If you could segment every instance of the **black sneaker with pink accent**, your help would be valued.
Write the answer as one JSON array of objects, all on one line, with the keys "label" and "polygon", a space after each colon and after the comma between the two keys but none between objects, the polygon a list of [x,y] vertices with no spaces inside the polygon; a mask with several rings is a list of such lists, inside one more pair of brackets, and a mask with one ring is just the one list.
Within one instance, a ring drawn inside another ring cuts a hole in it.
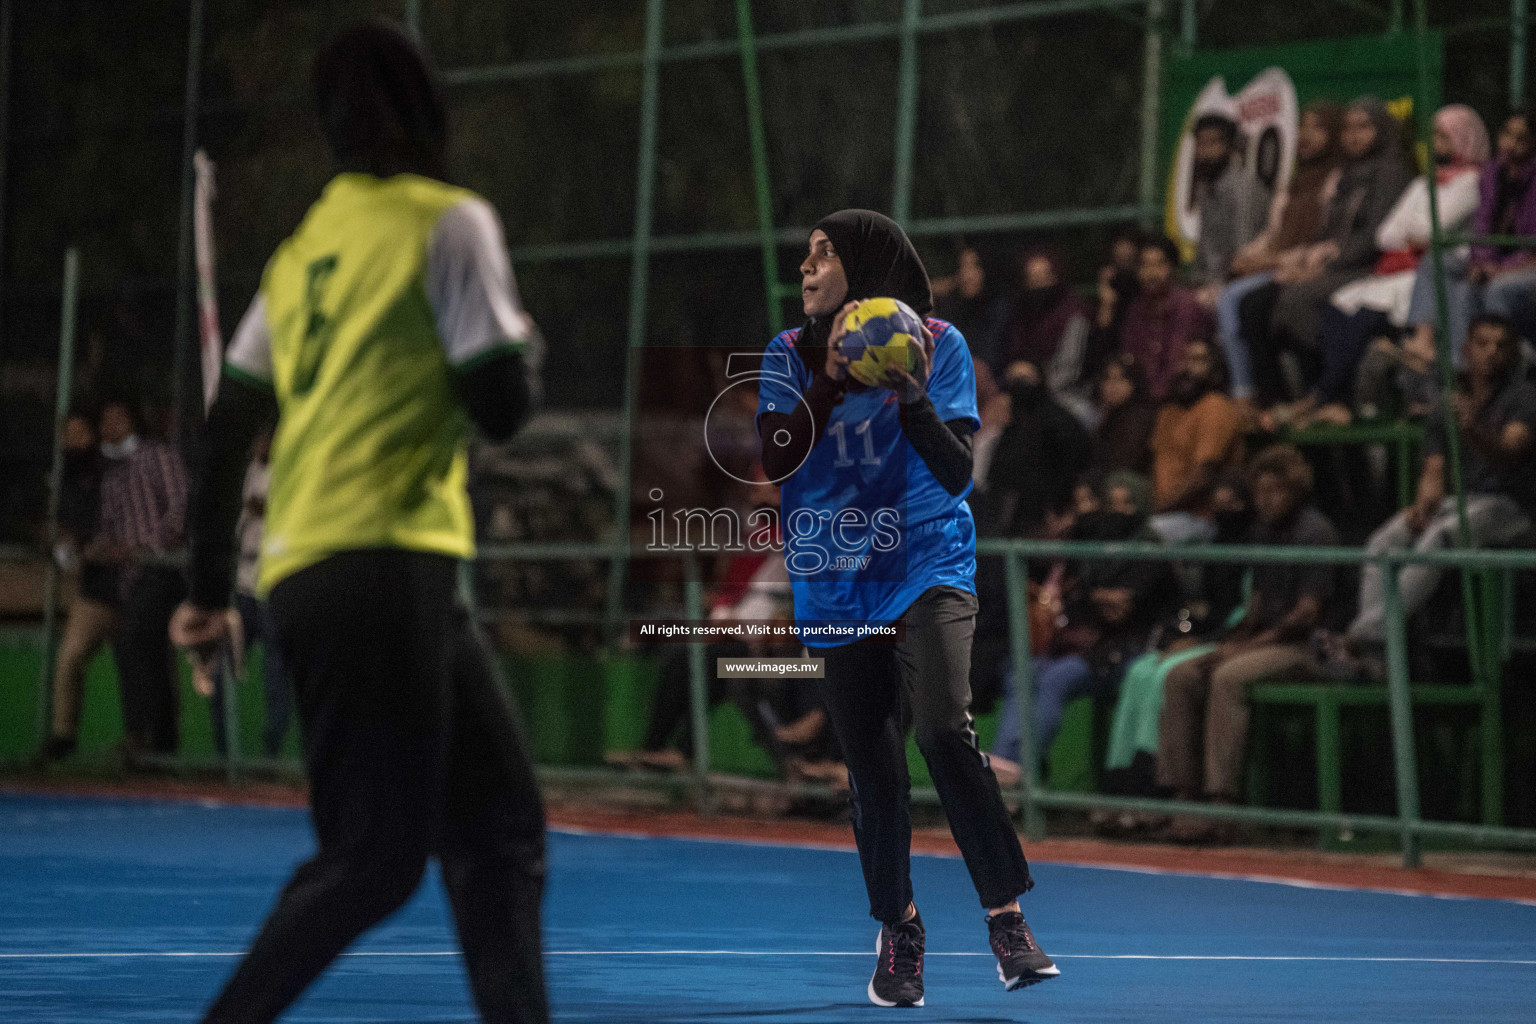
[{"label": "black sneaker with pink accent", "polygon": [[1059,976],[1059,970],[1040,948],[1022,914],[1017,912],[1004,912],[987,917],[990,944],[998,962],[998,976],[1009,991],[1035,984]]},{"label": "black sneaker with pink accent", "polygon": [[920,1007],[924,1005],[923,963],[925,939],[925,931],[919,914],[910,920],[894,924],[883,925],[877,937],[877,965],[868,987],[868,998],[876,1005],[886,1007]]}]

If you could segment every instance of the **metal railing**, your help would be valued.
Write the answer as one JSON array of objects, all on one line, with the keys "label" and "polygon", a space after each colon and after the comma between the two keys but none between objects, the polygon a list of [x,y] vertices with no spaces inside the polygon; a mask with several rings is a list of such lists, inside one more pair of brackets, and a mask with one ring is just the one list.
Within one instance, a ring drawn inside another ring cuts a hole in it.
[{"label": "metal railing", "polygon": [[1418,761],[1413,730],[1406,624],[1397,572],[1403,565],[1432,565],[1463,569],[1536,569],[1536,551],[1455,550],[1370,552],[1355,548],[1196,545],[1172,547],[1153,543],[1101,543],[1006,540],[982,540],[978,553],[1002,555],[1007,569],[1011,655],[1024,722],[1032,724],[1032,671],[1024,565],[1026,558],[1075,559],[1136,559],[1205,563],[1371,565],[1381,568],[1385,603],[1387,686],[1398,814],[1393,818],[1235,807],[1156,800],[1125,800],[1090,794],[1049,793],[1040,784],[1030,725],[1022,729],[1020,794],[1028,832],[1038,833],[1040,807],[1095,807],[1195,814],[1238,821],[1399,833],[1405,866],[1419,863],[1421,836],[1434,835],[1470,842],[1536,846],[1536,829],[1512,829],[1423,820],[1419,812]]},{"label": "metal railing", "polygon": [[[1419,764],[1414,732],[1405,616],[1396,571],[1405,565],[1429,565],[1462,570],[1536,570],[1536,551],[1475,549],[1409,550],[1372,553],[1360,548],[1209,545],[1175,546],[1144,542],[1116,543],[985,539],[978,542],[978,557],[1002,557],[1007,581],[1010,660],[1021,710],[1021,778],[1015,796],[1029,836],[1044,835],[1046,809],[1097,809],[1195,815],[1248,824],[1396,834],[1405,866],[1419,864],[1422,839],[1429,837],[1475,845],[1536,848],[1536,829],[1429,820],[1421,815],[1418,786]],[[1028,619],[1026,563],[1030,560],[1149,560],[1190,563],[1372,565],[1382,568],[1386,617],[1386,694],[1395,777],[1396,814],[1388,816],[1118,797],[1103,794],[1055,791],[1040,783],[1040,753],[1033,750],[1033,660]],[[703,643],[690,643],[689,665],[690,726],[694,749],[692,771],[684,777],[625,774],[602,768],[540,768],[546,780],[573,783],[621,783],[626,786],[689,790],[702,809],[710,809],[722,787],[831,796],[830,789],[814,785],[786,786],[754,780],[722,778],[713,775],[709,737],[709,680],[712,667],[706,664]],[[483,560],[557,561],[581,559],[676,559],[684,562],[684,614],[693,621],[704,618],[704,590],[698,552],[622,550],[613,545],[582,543],[487,544],[480,553]],[[226,756],[201,762],[172,757],[152,760],[170,768],[220,768],[233,783],[255,770],[295,769],[292,763],[242,756],[237,739],[234,686],[225,686],[225,706],[214,710],[229,728]],[[939,800],[933,787],[914,787],[913,800],[931,804]]]},{"label": "metal railing", "polygon": [[[1186,51],[1194,48],[1199,37],[1200,4],[1195,0],[1178,0],[1177,17],[1171,16],[1174,0],[1036,0],[925,14],[922,0],[903,0],[899,19],[759,34],[753,31],[751,0],[736,0],[736,37],[668,45],[664,40],[666,0],[644,0],[644,33],[641,49],[444,69],[444,82],[455,88],[635,69],[641,72],[635,202],[632,233],[626,237],[511,246],[514,260],[522,263],[610,256],[631,257],[625,376],[625,419],[631,420],[640,373],[632,351],[645,341],[651,256],[658,253],[758,247],[761,251],[769,331],[780,330],[785,287],[778,281],[778,245],[804,240],[806,229],[774,225],[757,64],[759,54],[891,40],[899,42],[892,178],[892,215],[915,236],[1029,230],[1136,219],[1151,224],[1161,215],[1158,141],[1161,96],[1169,38]],[[911,216],[921,37],[995,25],[1095,14],[1119,18],[1144,32],[1136,202],[1054,210],[918,219]],[[720,231],[673,237],[653,235],[653,210],[661,87],[659,71],[662,64],[705,61],[732,56],[741,58],[757,223],[755,231]],[[181,224],[177,268],[175,407],[181,422],[195,422],[192,398],[198,391],[186,380],[197,360],[191,359],[193,270],[189,228],[192,199],[192,162],[200,110],[205,0],[188,0],[188,55],[184,107]],[[1509,92],[1517,103],[1525,87],[1528,0],[1511,0],[1509,19],[1495,19],[1510,30]],[[1377,17],[1388,34],[1404,29],[1404,0],[1333,0],[1341,6]],[[413,34],[424,39],[423,20],[432,0],[402,0],[399,10]],[[620,439],[619,468],[627,474],[631,461],[629,432]],[[626,570],[621,556],[614,578],[613,600],[621,593]],[[618,522],[626,521],[628,494],[621,491]],[[4,166],[5,137],[0,133],[0,169]],[[1423,0],[1417,0],[1420,29],[1425,20]]]},{"label": "metal railing", "polygon": [[[1156,147],[1165,37],[1170,31],[1167,0],[1042,0],[924,16],[920,0],[903,0],[901,20],[757,36],[752,32],[750,0],[737,0],[737,38],[676,46],[663,45],[665,0],[645,0],[645,38],[641,51],[591,55],[481,68],[449,68],[445,79],[456,86],[636,67],[642,74],[634,227],[630,237],[512,248],[519,262],[628,254],[633,260],[630,286],[625,423],[619,464],[623,480],[630,476],[630,425],[639,381],[635,352],[644,340],[652,253],[761,247],[769,311],[778,309],[777,246],[804,238],[804,230],[773,226],[756,67],[757,54],[782,49],[894,38],[900,42],[892,212],[914,235],[1022,230],[1157,216],[1159,179]],[[1131,17],[1145,30],[1138,192],[1134,205],[923,219],[910,218],[919,35],[1017,20],[1105,12]],[[757,204],[757,230],[668,237],[651,232],[662,63],[740,54],[747,97],[757,108],[748,114]],[[1478,843],[1536,846],[1536,831],[1424,821],[1419,812],[1404,622],[1395,572],[1386,571],[1388,683],[1398,804],[1396,817],[1344,815],[1119,799],[1097,795],[1050,792],[1039,784],[1028,725],[1024,731],[1026,769],[1019,793],[1027,824],[1037,831],[1048,807],[1128,808],[1203,814],[1240,821],[1390,831],[1400,835],[1405,863],[1417,863],[1420,838],[1437,836]],[[1460,568],[1536,569],[1536,553],[1467,550],[1370,554],[1354,549],[1163,547],[1152,545],[1083,545],[1022,541],[983,541],[981,554],[1004,557],[1008,574],[1012,652],[1022,697],[1028,701],[1031,665],[1023,577],[1025,558],[1132,558],[1230,562],[1301,561],[1332,564],[1435,564]],[[656,555],[619,544],[487,545],[483,557],[533,559],[600,558],[611,561],[607,618],[611,626],[620,621],[627,561]],[[707,726],[707,680],[701,645],[696,645],[689,665],[696,757],[692,783],[706,800],[711,788]],[[198,117],[203,0],[191,0],[183,150],[189,168]],[[183,217],[177,325],[178,367],[190,367],[192,262]],[[1511,0],[1511,32],[1509,83],[1512,102],[1524,99],[1528,0]],[[1440,362],[1449,371],[1441,250],[1466,238],[1435,230],[1429,254],[1440,282]],[[1382,14],[1388,32],[1404,28],[1404,0],[1392,0],[1386,9],[1365,0],[1337,0],[1346,7]],[[1179,40],[1192,49],[1199,33],[1196,0],[1180,0]],[[703,608],[697,562],[689,557],[685,592],[691,618]],[[424,0],[404,0],[406,22],[419,36]],[[1415,0],[1415,27],[1423,55],[1427,24],[1426,0]],[[72,349],[74,287],[65,285],[65,334]],[[234,744],[224,762],[233,779],[246,763]],[[617,523],[628,522],[628,487],[621,487]],[[183,210],[191,210],[190,170],[183,174]],[[51,658],[52,599],[43,641]],[[1428,96],[1426,61],[1421,60],[1420,96]],[[185,403],[183,373],[177,372],[178,410]],[[1531,244],[1531,239],[1492,238],[1497,244]],[[1438,203],[1434,175],[1428,175],[1432,208]],[[1450,453],[1453,464],[1460,461],[1453,426]],[[918,789],[915,798],[933,801],[934,791]],[[5,134],[0,131],[0,168],[4,167]],[[61,354],[61,396],[68,378]],[[1427,142],[1431,122],[1419,119]],[[8,62],[8,48],[0,45],[0,61]]]},{"label": "metal railing", "polygon": [[[1002,557],[1007,579],[1010,656],[1021,707],[1021,780],[1016,795],[1028,835],[1043,835],[1045,809],[1096,809],[1196,815],[1242,823],[1397,834],[1404,865],[1415,866],[1420,862],[1421,840],[1427,837],[1478,845],[1536,848],[1536,829],[1426,820],[1421,816],[1405,616],[1396,571],[1405,565],[1430,565],[1453,569],[1536,570],[1536,551],[1475,549],[1409,550],[1372,553],[1360,548],[1209,545],[1174,546],[1143,542],[1114,543],[988,539],[978,541],[978,557]],[[1033,751],[1032,653],[1030,647],[1025,566],[1028,559],[1147,560],[1189,563],[1375,565],[1382,568],[1386,616],[1387,695],[1397,803],[1396,816],[1343,813],[1116,797],[1102,794],[1053,791],[1039,782],[1039,752]],[[672,551],[621,551],[611,545],[555,544],[486,545],[482,559],[557,560],[580,558],[685,558],[688,618],[699,618],[703,600],[696,556]],[[709,667],[704,664],[703,644],[695,643],[690,660],[690,717],[695,753],[689,787],[702,807],[712,806],[717,786],[743,786],[743,781],[717,779],[712,775],[708,739]],[[614,781],[622,776],[602,769],[544,769],[547,778],[571,781]],[[683,782],[676,778],[623,775],[624,785],[676,788]],[[914,787],[914,801],[936,804],[937,792],[931,787]],[[831,792],[823,787],[799,785],[788,790],[825,796]]]},{"label": "metal railing", "polygon": [[[978,542],[978,557],[1003,557],[1008,585],[1010,655],[1022,713],[1021,780],[1017,795],[1028,833],[1038,837],[1044,830],[1044,808],[1127,810],[1169,814],[1182,813],[1263,825],[1394,833],[1399,836],[1404,865],[1419,864],[1421,839],[1431,837],[1473,844],[1536,848],[1536,828],[1515,828],[1427,820],[1421,817],[1405,616],[1396,571],[1406,565],[1430,565],[1453,569],[1536,570],[1536,551],[1471,549],[1371,552],[1359,548],[1208,545],[1174,546],[1143,542],[1110,543],[985,539]],[[1352,814],[1113,797],[1104,794],[1055,792],[1040,784],[1037,752],[1033,751],[1032,657],[1028,619],[1025,565],[1028,559],[1149,560],[1192,563],[1374,565],[1383,569],[1386,635],[1387,693],[1397,801],[1396,816]],[[703,663],[703,644],[693,644],[690,672],[691,718],[695,748],[692,782],[701,803],[710,804],[713,786],[708,743],[708,669]],[[488,559],[556,560],[569,558],[680,557],[677,552],[619,551],[607,545],[530,544],[486,546],[481,557]],[[697,618],[703,602],[696,557],[686,557],[689,618]],[[551,778],[616,778],[611,772],[553,772]],[[629,783],[675,787],[677,780],[624,776]],[[914,788],[915,801],[937,802],[933,788]],[[803,791],[825,793],[816,787],[797,787]]]}]

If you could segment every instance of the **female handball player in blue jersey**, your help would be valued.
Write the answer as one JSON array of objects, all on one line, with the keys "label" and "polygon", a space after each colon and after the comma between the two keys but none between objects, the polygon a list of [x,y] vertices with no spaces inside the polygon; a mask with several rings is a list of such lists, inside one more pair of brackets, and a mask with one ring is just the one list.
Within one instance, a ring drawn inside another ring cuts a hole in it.
[{"label": "female handball player in blue jersey", "polygon": [[[824,660],[826,703],[850,773],[855,835],[873,917],[882,922],[868,998],[882,1006],[922,1006],[924,930],[913,900],[909,869],[910,819],[904,732],[912,728],[987,916],[999,976],[1009,990],[1057,976],[1058,970],[1036,943],[1016,900],[1033,883],[996,780],[977,744],[969,708],[970,653],[976,615],[974,525],[965,498],[971,486],[973,432],[979,428],[972,363],[966,342],[953,325],[927,318],[915,371],[888,370],[879,387],[867,387],[850,378],[840,349],[847,314],[860,299],[897,298],[923,317],[933,308],[928,275],[908,237],[890,218],[865,210],[845,210],[817,224],[801,269],[805,325],[775,337],[765,353],[757,416],[765,470],[781,486],[784,535],[800,636]],[[899,624],[900,639],[871,634],[872,629]]]}]

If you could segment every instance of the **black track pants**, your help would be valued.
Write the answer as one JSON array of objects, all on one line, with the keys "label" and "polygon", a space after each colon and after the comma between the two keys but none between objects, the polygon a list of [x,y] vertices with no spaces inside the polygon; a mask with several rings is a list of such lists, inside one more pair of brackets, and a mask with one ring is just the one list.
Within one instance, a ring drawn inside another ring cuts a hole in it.
[{"label": "black track pants", "polygon": [[902,643],[864,641],[836,648],[812,649],[813,655],[824,657],[826,704],[849,770],[855,834],[873,917],[885,923],[900,919],[912,897],[909,864],[911,830],[905,732],[910,724],[934,782],[954,836],[984,908],[1003,906],[1032,887],[1028,866],[995,777],[978,747],[970,713],[970,651],[977,609],[976,596],[952,587],[935,587],[925,591],[901,617],[907,631]]},{"label": "black track pants", "polygon": [[209,1023],[271,1022],[358,936],[399,908],[416,890],[429,856],[439,857],[476,1004],[487,1024],[542,1024],[548,1019],[539,938],[544,868],[544,825],[541,801],[514,711],[477,633],[456,598],[456,561],[445,556],[381,549],[340,553],[293,575],[276,586],[269,599],[276,638],[291,673],[302,727],[319,853],[296,871],[251,949],[205,1018]]}]

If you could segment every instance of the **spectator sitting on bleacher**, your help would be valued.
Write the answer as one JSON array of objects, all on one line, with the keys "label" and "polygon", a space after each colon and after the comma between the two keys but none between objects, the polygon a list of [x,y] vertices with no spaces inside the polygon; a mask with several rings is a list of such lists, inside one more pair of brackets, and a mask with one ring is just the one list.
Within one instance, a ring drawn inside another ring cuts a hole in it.
[{"label": "spectator sitting on bleacher", "polygon": [[1219,349],[1206,341],[1197,341],[1185,347],[1177,373],[1171,381],[1169,397],[1159,410],[1151,440],[1154,492],[1154,515],[1150,523],[1157,534],[1168,542],[1209,541],[1217,532],[1209,499],[1221,472],[1242,462],[1241,422],[1237,404],[1225,393],[1226,371]]},{"label": "spectator sitting on bleacher", "polygon": [[1074,485],[1088,468],[1092,442],[1082,423],[1058,402],[1033,365],[1022,363],[1009,367],[1002,384],[1009,397],[1008,420],[991,451],[984,492],[979,498],[976,518],[981,536],[1039,537],[1049,515],[1069,506]]},{"label": "spectator sitting on bleacher", "polygon": [[[981,427],[973,436],[972,477],[976,499],[981,500],[987,488],[992,457],[1012,419],[1011,398],[994,379],[987,364],[977,360],[973,362],[976,373],[977,398]],[[974,509],[978,501],[972,501]]]},{"label": "spectator sitting on bleacher", "polygon": [[[661,655],[659,681],[639,752],[611,752],[606,759],[616,766],[636,766],[664,770],[685,770],[692,761],[693,739],[690,724],[690,668],[688,644],[666,644]],[[739,553],[728,561],[724,577],[712,592],[709,619],[716,622],[747,621],[753,622],[782,621],[790,598],[789,580],[781,551]],[[765,748],[773,747],[768,723],[756,713],[756,693],[749,693],[744,680],[727,680],[716,673],[716,658],[745,658],[757,654],[786,654],[793,650],[769,650],[761,639],[726,639],[704,645],[710,710],[728,699],[734,699],[753,727],[754,735]]]},{"label": "spectator sitting on bleacher", "polygon": [[1151,468],[1151,439],[1158,412],[1148,393],[1144,374],[1133,358],[1120,353],[1106,363],[1098,381],[1098,421],[1093,440],[1093,456],[1091,473],[1096,479],[1119,470],[1147,475]]},{"label": "spectator sitting on bleacher", "polygon": [[1179,367],[1186,345],[1198,341],[1210,341],[1215,333],[1211,313],[1201,304],[1193,291],[1176,283],[1175,276],[1180,257],[1177,245],[1166,236],[1158,235],[1144,240],[1139,253],[1138,271],[1139,293],[1126,310],[1120,332],[1119,351],[1131,356],[1142,366],[1153,399],[1161,402],[1168,396],[1172,380]]},{"label": "spectator sitting on bleacher", "polygon": [[[1077,566],[1063,592],[1064,624],[1055,630],[1050,649],[1037,656],[1033,662],[1035,755],[1043,760],[1055,738],[1067,705],[1083,695],[1113,695],[1128,664],[1146,650],[1151,632],[1173,605],[1178,589],[1167,562],[1087,559]],[[1120,471],[1107,477],[1099,491],[1100,509],[1077,517],[1070,539],[1089,541],[1154,541],[1158,538],[1146,527],[1151,491],[1145,477]],[[1005,675],[1005,698],[992,751],[992,766],[1004,786],[1017,781],[1022,725],[1018,698],[1011,672]]]},{"label": "spectator sitting on bleacher", "polygon": [[[1415,273],[1432,235],[1427,175],[1415,178],[1380,225],[1375,239],[1382,254],[1372,274],[1335,291],[1325,311],[1316,343],[1321,355],[1321,373],[1311,392],[1289,408],[1281,418],[1299,426],[1314,420],[1337,425],[1347,425],[1353,418],[1350,393],[1358,365],[1372,340],[1381,336],[1396,337],[1409,321],[1415,300],[1433,316],[1433,275]],[[1488,136],[1481,118],[1470,107],[1455,103],[1435,112],[1433,146],[1438,220],[1445,231],[1462,231],[1478,205],[1479,173],[1489,154]]]},{"label": "spectator sitting on bleacher", "polygon": [[1239,125],[1228,116],[1212,112],[1199,117],[1193,128],[1194,152],[1193,173],[1200,220],[1199,239],[1189,277],[1204,305],[1214,308],[1221,287],[1230,279],[1234,257],[1264,230],[1270,198],[1268,189],[1244,164]]},{"label": "spectator sitting on bleacher", "polygon": [[1132,224],[1118,227],[1112,236],[1107,261],[1100,267],[1097,278],[1097,298],[1090,344],[1090,372],[1095,371],[1105,357],[1119,349],[1120,330],[1126,310],[1140,292],[1138,273],[1141,244],[1145,235],[1139,226]]},{"label": "spectator sitting on bleacher", "polygon": [[[977,394],[982,427],[973,436],[973,490],[969,498],[980,537],[1059,537],[1058,525],[1072,502],[1074,486],[1088,470],[1092,443],[1087,431],[1029,372],[1018,372],[1002,391],[990,383],[990,368],[978,365]],[[971,689],[976,708],[991,707],[1002,689],[1001,666],[1009,646],[1006,585],[1000,560],[981,558],[977,565],[976,585],[980,603],[971,657]]]},{"label": "spectator sitting on bleacher", "polygon": [[993,372],[1005,382],[1023,372],[1043,382],[1057,402],[1091,427],[1093,413],[1091,400],[1083,393],[1083,375],[1089,332],[1089,320],[1074,292],[1057,255],[1038,250],[1024,253],[1018,260],[1019,278],[1017,289],[1008,301],[1007,317],[1002,326]]},{"label": "spectator sitting on bleacher", "polygon": [[[1250,369],[1249,344],[1244,336],[1239,310],[1244,299],[1257,292],[1277,294],[1280,283],[1299,273],[1307,247],[1319,240],[1328,204],[1338,180],[1340,159],[1339,140],[1343,109],[1328,100],[1308,104],[1299,117],[1294,169],[1288,186],[1273,198],[1266,230],[1236,254],[1230,270],[1237,277],[1222,289],[1216,303],[1217,336],[1231,369],[1234,397],[1246,403],[1255,397],[1255,379]],[[1278,395],[1266,395],[1266,400],[1274,401]]]},{"label": "spectator sitting on bleacher", "polygon": [[934,317],[952,323],[967,341],[974,360],[989,365],[995,360],[1000,332],[1007,315],[1007,301],[999,292],[978,249],[968,245],[959,254],[957,268],[952,276],[932,281],[935,304]]},{"label": "spectator sitting on bleacher", "polygon": [[[1103,788],[1108,793],[1148,797],[1156,795],[1159,724],[1166,677],[1182,664],[1209,655],[1217,649],[1215,639],[1242,618],[1249,585],[1249,568],[1234,563],[1207,563],[1195,575],[1198,582],[1188,586],[1188,600],[1154,635],[1156,647],[1137,658],[1127,667],[1110,723]],[[1247,486],[1240,473],[1232,470],[1215,487],[1212,499],[1218,530],[1214,544],[1246,543],[1251,535],[1253,516]],[[1140,814],[1120,812],[1093,814],[1094,823],[1104,835],[1130,835],[1166,821]]]},{"label": "spectator sitting on bleacher", "polygon": [[[802,650],[798,643],[750,637],[742,640],[728,639],[704,645],[705,663],[708,678],[707,703],[711,710],[728,699],[734,702],[748,722],[754,738],[787,777],[820,781],[841,789],[847,784],[831,729],[814,684],[803,680],[723,679],[716,670],[716,659],[762,656],[792,656]],[[792,619],[791,587],[782,549],[777,525],[763,525],[762,513],[778,510],[778,488],[757,485],[751,489],[757,505],[748,522],[754,525],[746,548],[731,557],[710,597],[709,619],[714,622],[787,623]],[[681,772],[690,766],[693,752],[689,644],[666,644],[661,657],[659,678],[640,751],[609,751],[604,759],[613,766]],[[761,467],[754,467],[754,479],[763,482]]]},{"label": "spectator sitting on bleacher", "polygon": [[[1323,311],[1334,291],[1370,273],[1379,256],[1376,231],[1415,174],[1402,139],[1401,126],[1378,98],[1364,96],[1352,102],[1346,111],[1341,141],[1345,161],[1327,211],[1319,241],[1307,248],[1299,266],[1280,276],[1278,292],[1256,291],[1241,302],[1239,309],[1259,397],[1265,401],[1277,400],[1283,393],[1298,397],[1308,389],[1318,361],[1315,345]],[[1303,380],[1287,383],[1281,369],[1281,354],[1292,354],[1301,365]]]},{"label": "spectator sitting on bleacher", "polygon": [[[1232,804],[1238,797],[1249,727],[1248,687],[1257,680],[1316,669],[1309,641],[1334,590],[1335,571],[1330,565],[1266,563],[1254,566],[1246,612],[1210,655],[1184,663],[1168,674],[1160,719],[1158,780],[1181,800],[1207,799]],[[1249,470],[1257,519],[1250,537],[1254,544],[1281,546],[1332,546],[1339,542],[1333,525],[1310,503],[1313,473],[1301,453],[1291,445],[1275,445],[1258,454]],[[1180,817],[1168,827],[1166,839],[1194,843],[1210,842],[1228,833],[1207,819]]]},{"label": "spectator sitting on bleacher", "polygon": [[[1467,369],[1455,400],[1469,540],[1473,546],[1502,545],[1515,541],[1529,530],[1536,505],[1536,387],[1519,373],[1518,341],[1512,324],[1503,317],[1486,314],[1475,319],[1463,349]],[[1367,550],[1373,553],[1410,548],[1426,551],[1451,545],[1458,532],[1457,503],[1447,470],[1447,436],[1442,414],[1437,411],[1426,424],[1423,467],[1414,504],[1391,519],[1370,538]],[[1385,638],[1385,601],[1380,567],[1367,564],[1362,573],[1358,615],[1348,630],[1348,639],[1356,654],[1374,653]],[[1404,565],[1398,574],[1404,612],[1409,617],[1424,606],[1436,589],[1444,569],[1430,565]]]},{"label": "spectator sitting on bleacher", "polygon": [[[1480,311],[1504,316],[1517,323],[1517,333],[1532,331],[1536,325],[1528,322],[1536,280],[1536,261],[1530,248],[1479,244],[1466,251],[1448,250],[1443,254],[1450,340],[1455,347],[1468,335],[1472,317]],[[1536,110],[1524,109],[1513,112],[1504,123],[1497,138],[1495,159],[1483,167],[1479,180],[1479,200],[1471,227],[1474,235],[1536,235]],[[1435,358],[1434,332],[1437,316],[1431,260],[1422,261],[1420,279],[1416,283],[1414,308],[1409,320],[1410,334],[1403,344],[1404,353],[1421,373],[1428,375]],[[1461,366],[1460,353],[1453,348],[1456,366]]]}]

